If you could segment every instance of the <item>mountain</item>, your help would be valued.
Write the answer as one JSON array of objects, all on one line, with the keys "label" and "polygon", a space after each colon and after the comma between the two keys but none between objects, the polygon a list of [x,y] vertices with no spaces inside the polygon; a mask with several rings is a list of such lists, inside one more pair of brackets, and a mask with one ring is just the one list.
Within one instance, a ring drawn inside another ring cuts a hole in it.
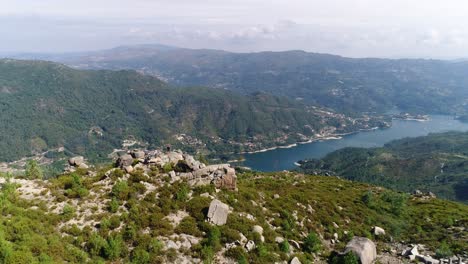
[{"label": "mountain", "polygon": [[[199,177],[225,177],[225,165],[204,166],[182,152],[158,153],[156,157],[132,160],[135,169],[129,173],[112,165],[77,169],[49,180],[37,179],[38,171],[32,167],[26,172],[27,178],[21,174],[16,178],[6,175],[0,178],[2,189],[0,193],[0,263],[236,263],[266,263],[289,262],[296,258],[303,263],[360,263],[354,253],[346,254],[342,260],[338,253],[358,237],[367,242],[359,251],[380,263],[402,263],[410,260],[400,254],[403,250],[413,257],[446,259],[455,254],[466,259],[468,240],[465,230],[468,226],[468,205],[427,197],[413,196],[334,177],[310,176],[293,172],[263,173],[227,170],[236,189],[223,188],[205,181],[193,183]],[[178,164],[169,163],[174,158]]]},{"label": "mountain", "polygon": [[190,86],[197,85],[227,89],[247,94],[257,91],[261,91],[276,95],[301,99],[308,104],[328,107],[345,113],[368,112],[385,112],[394,108],[398,108],[403,111],[417,113],[438,113],[451,114],[467,112],[466,103],[468,92],[468,62],[413,59],[402,59],[398,60],[365,58],[356,59],[324,54],[310,53],[299,51],[244,53],[234,53],[216,50],[197,50],[146,45],[148,46],[131,46],[70,56],[57,56],[49,58],[75,67],[89,69],[132,69],[154,75],[175,85]]},{"label": "mountain", "polygon": [[468,132],[448,132],[437,134],[431,134],[427,136],[415,138],[409,138],[393,141],[380,148],[365,149],[361,148],[347,148],[336,151],[319,160],[311,160],[301,161],[300,170],[309,173],[326,173],[340,176],[348,179],[380,185],[407,192],[411,192],[417,190],[430,191],[443,198],[468,202],[468,177],[466,173],[468,169]]},{"label": "mountain", "polygon": [[112,71],[99,70],[95,71],[76,70],[60,64],[38,61],[22,61],[6,59],[0,61],[0,160],[10,161],[58,147],[64,147],[69,153],[84,154],[95,159],[103,159],[113,149],[121,147],[124,140],[131,140],[152,146],[160,146],[168,144],[194,151],[203,150],[219,154],[226,153],[237,153],[265,148],[304,140],[332,127],[338,132],[352,131],[380,124],[379,120],[366,118],[354,119],[324,109],[309,107],[299,102],[262,93],[245,96],[229,91],[199,87],[179,88],[171,86],[152,76],[146,76],[130,70]]}]

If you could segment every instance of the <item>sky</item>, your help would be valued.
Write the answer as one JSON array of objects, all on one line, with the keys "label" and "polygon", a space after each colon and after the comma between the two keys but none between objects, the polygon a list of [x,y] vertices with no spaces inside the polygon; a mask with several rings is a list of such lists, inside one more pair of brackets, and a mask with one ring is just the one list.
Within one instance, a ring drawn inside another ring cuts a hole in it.
[{"label": "sky", "polygon": [[0,0],[0,52],[8,53],[19,52],[67,52],[105,49],[125,45],[157,43],[182,47],[220,49],[237,52],[296,50],[336,54],[350,57],[429,58],[447,59],[468,58],[468,1],[463,0],[267,0],[67,0]]}]

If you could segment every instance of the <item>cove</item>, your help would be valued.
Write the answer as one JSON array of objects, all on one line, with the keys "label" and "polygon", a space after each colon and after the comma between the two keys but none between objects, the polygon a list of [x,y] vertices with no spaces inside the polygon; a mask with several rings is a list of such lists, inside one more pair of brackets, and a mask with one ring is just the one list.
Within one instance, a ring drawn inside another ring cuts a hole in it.
[{"label": "cove", "polygon": [[244,154],[245,161],[237,165],[249,167],[254,170],[268,172],[294,169],[297,165],[293,164],[299,160],[315,158],[322,158],[327,154],[336,150],[347,147],[379,147],[390,141],[407,137],[411,137],[424,136],[433,133],[452,131],[468,131],[468,123],[464,123],[457,120],[452,116],[440,115],[432,115],[428,121],[393,120],[391,128],[360,132],[344,136],[340,139],[325,140],[302,144],[289,148],[280,148],[264,152],[248,154]]}]

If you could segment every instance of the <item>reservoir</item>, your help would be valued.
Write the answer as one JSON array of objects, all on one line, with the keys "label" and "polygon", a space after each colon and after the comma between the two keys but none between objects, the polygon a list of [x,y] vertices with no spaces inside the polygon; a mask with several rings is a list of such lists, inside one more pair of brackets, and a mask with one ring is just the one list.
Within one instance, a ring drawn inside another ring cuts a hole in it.
[{"label": "reservoir", "polygon": [[244,155],[245,161],[239,164],[255,170],[267,172],[272,171],[288,170],[296,168],[295,162],[305,159],[318,158],[322,158],[327,154],[336,150],[347,147],[379,147],[390,141],[407,137],[411,137],[424,136],[433,133],[452,131],[468,131],[468,123],[464,123],[457,120],[452,116],[438,115],[432,115],[428,121],[421,121],[401,120],[397,119],[393,120],[391,128],[387,128],[361,132],[344,136],[340,139],[336,139],[311,142],[313,143],[300,144],[294,147],[288,148],[280,148],[268,151],[249,154]]}]

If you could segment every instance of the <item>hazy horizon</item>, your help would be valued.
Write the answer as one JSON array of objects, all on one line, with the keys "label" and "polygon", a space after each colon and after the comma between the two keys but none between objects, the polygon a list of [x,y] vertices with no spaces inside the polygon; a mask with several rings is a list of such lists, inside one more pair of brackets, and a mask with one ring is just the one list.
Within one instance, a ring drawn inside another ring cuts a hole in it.
[{"label": "hazy horizon", "polygon": [[300,0],[283,1],[251,0],[223,1],[205,0],[196,2],[185,0],[136,0],[68,1],[48,0],[40,1],[20,0],[13,3],[0,0],[0,30],[3,40],[0,44],[0,53],[40,52],[47,53],[80,52],[107,49],[119,46],[142,44],[161,44],[186,48],[196,48],[219,49],[234,52],[301,50],[312,52],[334,54],[349,57],[408,58],[456,59],[468,57],[468,28],[464,27],[468,22],[468,2],[456,0],[445,3],[433,0],[424,1],[420,0],[410,1],[357,0],[353,1],[333,0],[327,2]]}]

